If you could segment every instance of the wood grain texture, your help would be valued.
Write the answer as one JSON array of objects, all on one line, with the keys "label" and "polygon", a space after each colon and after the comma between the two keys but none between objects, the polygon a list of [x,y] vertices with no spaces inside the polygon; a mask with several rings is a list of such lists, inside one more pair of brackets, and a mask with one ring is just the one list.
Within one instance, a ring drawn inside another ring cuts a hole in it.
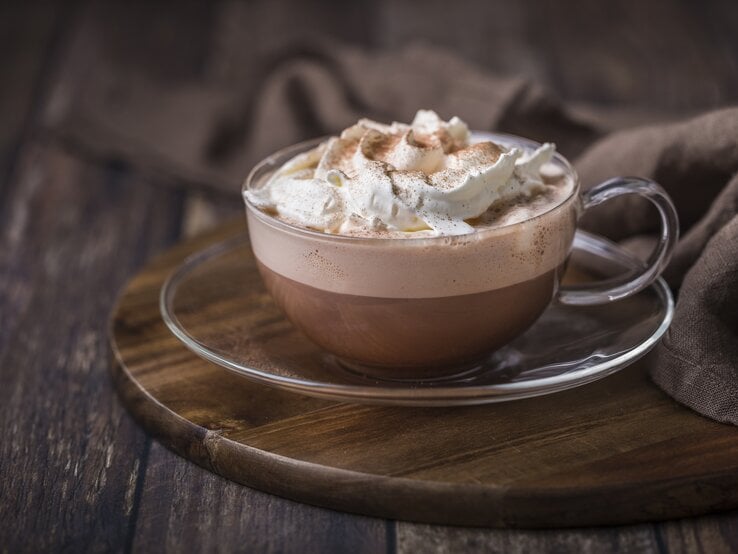
[{"label": "wood grain texture", "polygon": [[53,63],[53,56],[50,48],[60,36],[59,27],[62,10],[58,3],[40,2],[35,4],[5,2],[0,5],[0,86],[0,170],[0,200],[4,185],[8,184],[22,144],[29,137],[31,130],[32,111],[37,108],[46,88],[47,70]]},{"label": "wood grain texture", "polygon": [[[585,0],[568,1],[565,10],[558,2],[544,2],[536,13],[535,26],[549,45],[550,68],[557,68],[551,76],[554,86],[566,99],[575,100],[597,98],[604,103],[659,106],[676,111],[713,108],[734,100],[737,74],[733,54],[738,47],[735,34],[725,31],[731,25],[726,2],[719,0],[707,0],[698,9],[694,3],[658,0],[646,3],[635,0],[594,4]],[[715,15],[722,13],[723,17],[709,17],[709,23],[701,18],[708,12]]]},{"label": "wood grain texture", "polygon": [[[5,437],[1,444],[0,505],[3,545],[8,551],[47,550],[63,544],[71,549],[115,550],[123,546],[131,524],[134,494],[146,440],[116,401],[105,372],[108,356],[102,327],[124,272],[131,271],[177,231],[178,192],[148,187],[112,169],[90,167],[80,163],[57,149],[40,144],[26,148],[20,160],[17,178],[11,185],[2,237],[0,287],[2,308],[0,376],[0,400]],[[155,219],[151,210],[160,205],[170,205],[170,212],[158,208]]]},{"label": "wood grain texture", "polygon": [[738,551],[738,518],[732,513],[716,514],[655,524],[643,524],[603,528],[562,530],[469,529],[408,523],[399,523],[397,534],[397,551],[401,553],[424,552],[437,554],[471,551],[511,554],[533,552],[590,552],[608,554],[617,554],[622,552],[728,554]]},{"label": "wood grain texture", "polygon": [[[686,516],[738,506],[738,432],[734,427],[711,422],[674,403],[647,380],[641,363],[598,383],[553,395],[496,405],[464,408],[395,408],[333,403],[284,392],[251,383],[193,355],[169,333],[158,314],[158,296],[164,278],[191,252],[244,231],[240,221],[182,244],[153,261],[129,283],[113,316],[112,339],[119,365],[114,376],[126,406],[148,430],[176,452],[217,473],[250,486],[306,502],[375,516],[438,523],[510,527],[553,527],[625,523]],[[247,281],[248,289],[262,289],[256,271],[236,275],[216,273]],[[262,316],[250,312],[247,316],[274,320],[272,305],[265,299]],[[271,323],[271,333],[293,333],[289,326]]]},{"label": "wood grain texture", "polygon": [[386,524],[383,520],[366,518],[315,508],[249,489],[193,465],[172,459],[172,454],[155,441],[151,447],[146,475],[141,494],[141,506],[138,512],[138,521],[132,550],[144,552],[156,550],[162,545],[175,552],[213,552],[237,550],[244,552],[303,552],[307,553],[340,552],[351,544],[351,551],[358,554],[385,551]]},{"label": "wood grain texture", "polygon": [[422,18],[414,2],[388,2],[375,10],[379,18],[379,45],[393,47],[420,40],[448,48],[492,71],[523,75],[550,87],[568,102],[580,101],[631,107],[646,107],[650,110],[680,112],[712,108],[738,99],[738,69],[735,58],[738,42],[735,31],[738,15],[731,0],[708,0],[701,2],[658,0],[647,2],[620,0],[600,4],[585,0],[502,2],[461,2],[452,9],[442,0],[423,2]]}]

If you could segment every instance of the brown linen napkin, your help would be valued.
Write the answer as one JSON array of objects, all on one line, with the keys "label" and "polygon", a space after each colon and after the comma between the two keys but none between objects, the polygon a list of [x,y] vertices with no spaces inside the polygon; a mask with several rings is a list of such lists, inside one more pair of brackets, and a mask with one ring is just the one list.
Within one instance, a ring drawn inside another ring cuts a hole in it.
[{"label": "brown linen napkin", "polygon": [[[54,134],[95,156],[125,160],[142,169],[163,173],[180,182],[213,186],[235,194],[254,162],[275,150],[301,140],[337,131],[363,116],[386,120],[408,120],[418,108],[433,108],[446,118],[456,114],[478,129],[496,129],[552,142],[569,158],[583,152],[575,162],[586,187],[613,176],[630,174],[654,178],[668,189],[677,204],[684,234],[666,276],[679,297],[673,325],[657,349],[652,374],[654,381],[677,400],[710,418],[738,425],[738,178],[738,109],[726,109],[680,123],[647,127],[605,135],[597,126],[574,117],[549,94],[523,78],[491,76],[443,51],[417,45],[399,52],[369,54],[340,45],[294,48],[265,62],[260,82],[250,88],[219,82],[162,83],[97,59],[86,65],[94,68],[95,79],[62,81],[45,123]],[[627,197],[603,206],[583,223],[590,229],[617,239],[626,239],[655,230],[646,205]],[[106,50],[85,48],[89,57]],[[83,83],[82,89],[69,90],[73,83]]]},{"label": "brown linen napkin", "polygon": [[248,89],[236,83],[232,89],[218,81],[164,83],[122,67],[105,60],[105,48],[77,45],[87,59],[83,74],[70,72],[58,86],[45,117],[47,127],[64,140],[97,158],[130,161],[139,167],[183,181],[236,193],[253,164],[276,150],[300,141],[337,132],[365,116],[382,121],[411,119],[419,107],[436,108],[443,116],[458,115],[477,130],[494,128],[540,140],[552,141],[570,157],[602,133],[593,126],[568,115],[552,95],[523,78],[491,76],[442,50],[416,44],[398,52],[369,54],[348,46],[320,43],[312,46],[294,46],[263,61],[262,80]]},{"label": "brown linen napkin", "polygon": [[[679,290],[674,322],[656,349],[656,356],[651,368],[651,377],[659,386],[678,401],[713,419],[738,425],[738,107],[720,110],[679,123],[647,127],[614,133],[593,144],[574,162],[585,185],[592,185],[616,174],[638,175],[652,178],[663,185],[672,197],[679,212],[683,233],[672,260],[665,272],[665,277],[674,290]],[[651,231],[656,218],[648,216],[648,206],[635,198],[623,197],[609,203],[590,217],[585,216],[582,223],[591,230],[619,239]]]}]

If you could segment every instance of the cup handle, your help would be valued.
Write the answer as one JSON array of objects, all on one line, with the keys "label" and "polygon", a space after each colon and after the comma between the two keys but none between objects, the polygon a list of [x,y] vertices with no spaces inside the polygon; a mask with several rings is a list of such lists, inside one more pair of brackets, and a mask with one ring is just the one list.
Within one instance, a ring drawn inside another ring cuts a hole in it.
[{"label": "cup handle", "polygon": [[647,179],[634,177],[618,177],[595,186],[582,195],[582,206],[584,211],[603,202],[621,195],[634,194],[644,197],[656,207],[660,216],[661,228],[658,244],[649,258],[635,276],[629,274],[604,281],[573,286],[562,286],[558,292],[558,301],[564,304],[575,305],[590,305],[603,304],[628,297],[639,292],[656,280],[668,263],[679,236],[679,229],[677,212],[670,198],[664,189],[656,183]]}]

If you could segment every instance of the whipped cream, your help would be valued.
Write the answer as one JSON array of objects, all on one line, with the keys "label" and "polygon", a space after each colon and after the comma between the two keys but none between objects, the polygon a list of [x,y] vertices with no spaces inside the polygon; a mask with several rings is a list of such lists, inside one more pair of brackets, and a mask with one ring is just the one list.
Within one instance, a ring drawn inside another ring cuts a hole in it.
[{"label": "whipped cream", "polygon": [[468,126],[456,116],[445,122],[432,110],[419,110],[410,125],[395,122],[387,125],[364,119],[311,150],[294,157],[277,170],[260,187],[244,191],[245,198],[256,207],[273,212],[290,223],[329,233],[350,234],[357,230],[416,232],[425,231],[424,235],[459,235],[474,232],[474,227],[469,222],[496,206],[521,198],[532,197],[546,188],[540,169],[552,159],[556,147],[548,142],[535,150],[508,149],[491,141],[472,143]]}]

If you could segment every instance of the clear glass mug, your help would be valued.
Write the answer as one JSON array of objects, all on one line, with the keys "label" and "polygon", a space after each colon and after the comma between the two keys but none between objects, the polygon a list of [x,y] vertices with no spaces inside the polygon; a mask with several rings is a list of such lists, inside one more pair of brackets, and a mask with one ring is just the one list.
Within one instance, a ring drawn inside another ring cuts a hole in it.
[{"label": "clear glass mug", "polygon": [[[336,356],[343,365],[368,375],[402,379],[441,377],[467,370],[529,328],[552,301],[576,305],[602,304],[625,298],[644,289],[658,277],[669,260],[678,236],[677,213],[667,193],[656,182],[636,177],[616,177],[581,194],[578,176],[569,162],[557,153],[552,161],[573,184],[571,194],[545,212],[528,220],[496,228],[483,228],[469,235],[398,239],[334,235],[290,225],[262,211],[245,199],[251,245],[267,290],[295,326],[326,351]],[[658,245],[638,275],[573,286],[558,285],[570,253],[579,216],[589,208],[626,193],[642,196],[656,206],[662,224]],[[324,139],[316,139],[283,149],[257,164],[244,183],[243,192],[260,187],[269,175],[294,156],[317,146]],[[536,148],[538,143],[512,135],[474,132],[472,141],[492,140],[507,147]]]}]

